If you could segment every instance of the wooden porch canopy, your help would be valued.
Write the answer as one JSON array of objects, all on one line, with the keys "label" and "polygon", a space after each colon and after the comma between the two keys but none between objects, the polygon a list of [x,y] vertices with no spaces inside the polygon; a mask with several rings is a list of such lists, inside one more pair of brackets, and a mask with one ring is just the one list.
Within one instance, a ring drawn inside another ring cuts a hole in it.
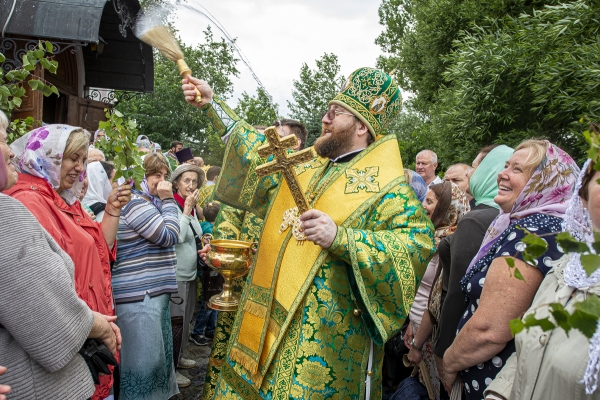
[{"label": "wooden porch canopy", "polygon": [[133,36],[132,28],[140,6],[138,0],[0,0],[0,51],[8,58],[1,68],[7,70],[20,66],[22,54],[29,48],[37,45],[38,39],[48,40],[54,44],[54,58],[59,64],[57,75],[46,74],[43,78],[56,85],[62,95],[57,98],[44,98],[37,92],[28,93],[28,97],[16,117],[31,115],[37,120],[53,123],[66,123],[82,126],[88,129],[95,129],[99,120],[103,119],[103,110],[114,95],[98,96],[98,91],[89,88],[105,89],[104,93],[116,90],[136,92],[153,92],[154,81],[152,48]]}]

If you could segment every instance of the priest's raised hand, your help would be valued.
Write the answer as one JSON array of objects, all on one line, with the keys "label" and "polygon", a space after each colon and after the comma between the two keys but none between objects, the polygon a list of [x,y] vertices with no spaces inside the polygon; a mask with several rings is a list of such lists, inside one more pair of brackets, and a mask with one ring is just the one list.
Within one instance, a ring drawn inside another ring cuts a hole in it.
[{"label": "priest's raised hand", "polygon": [[[190,76],[187,78],[182,79],[182,88],[186,101],[192,105],[199,108],[206,104],[211,102],[214,94],[213,90],[207,82]],[[197,94],[194,87],[196,87],[200,92],[202,96],[202,100],[199,104],[194,100]]]}]

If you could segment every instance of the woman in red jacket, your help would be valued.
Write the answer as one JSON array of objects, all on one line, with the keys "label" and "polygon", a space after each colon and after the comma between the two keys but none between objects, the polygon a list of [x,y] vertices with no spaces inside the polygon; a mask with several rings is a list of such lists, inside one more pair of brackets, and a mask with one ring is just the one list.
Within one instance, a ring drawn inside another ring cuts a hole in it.
[{"label": "woman in red jacket", "polygon": [[[10,147],[16,155],[15,160],[20,171],[17,183],[5,193],[22,202],[75,263],[75,288],[78,295],[94,311],[111,316],[115,314],[111,283],[110,261],[114,260],[116,255],[116,237],[121,207],[129,201],[131,192],[128,185],[114,186],[105,209],[105,217],[101,224],[94,222],[83,210],[78,198],[82,189],[86,170],[89,133],[81,128],[64,125],[49,125],[33,130],[13,143]],[[93,397],[94,400],[108,398],[114,380],[110,375],[101,377]]]}]

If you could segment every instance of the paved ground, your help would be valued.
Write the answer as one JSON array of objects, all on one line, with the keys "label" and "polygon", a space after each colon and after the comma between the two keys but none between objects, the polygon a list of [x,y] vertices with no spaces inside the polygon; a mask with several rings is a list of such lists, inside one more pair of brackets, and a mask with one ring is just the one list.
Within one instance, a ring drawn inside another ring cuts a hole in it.
[{"label": "paved ground", "polygon": [[[202,399],[202,395],[206,371],[208,364],[208,359],[210,354],[212,342],[209,342],[209,345],[205,346],[198,346],[193,343],[188,341],[186,349],[182,357],[195,360],[197,364],[195,368],[179,371],[185,376],[189,378],[192,382],[190,386],[186,388],[180,389],[179,399],[192,400]],[[200,304],[197,303],[196,310],[196,315]],[[195,322],[194,318],[191,325]]]}]

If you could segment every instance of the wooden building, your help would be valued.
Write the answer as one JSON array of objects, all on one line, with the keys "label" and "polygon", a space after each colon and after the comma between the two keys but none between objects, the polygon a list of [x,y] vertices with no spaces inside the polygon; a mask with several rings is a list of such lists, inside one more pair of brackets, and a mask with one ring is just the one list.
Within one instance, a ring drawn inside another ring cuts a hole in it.
[{"label": "wooden building", "polygon": [[0,0],[0,51],[7,59],[0,67],[7,71],[19,66],[26,49],[37,46],[39,40],[47,40],[53,43],[54,60],[58,62],[57,74],[53,74],[40,70],[37,74],[57,87],[61,96],[44,97],[40,92],[29,89],[21,107],[13,113],[13,119],[31,116],[37,121],[48,123],[63,123],[84,127],[92,132],[96,130],[99,121],[105,119],[103,110],[115,102],[115,90],[124,91],[126,96],[136,93],[152,92],[154,82],[152,48],[138,40],[131,31],[140,8],[138,0]]}]

